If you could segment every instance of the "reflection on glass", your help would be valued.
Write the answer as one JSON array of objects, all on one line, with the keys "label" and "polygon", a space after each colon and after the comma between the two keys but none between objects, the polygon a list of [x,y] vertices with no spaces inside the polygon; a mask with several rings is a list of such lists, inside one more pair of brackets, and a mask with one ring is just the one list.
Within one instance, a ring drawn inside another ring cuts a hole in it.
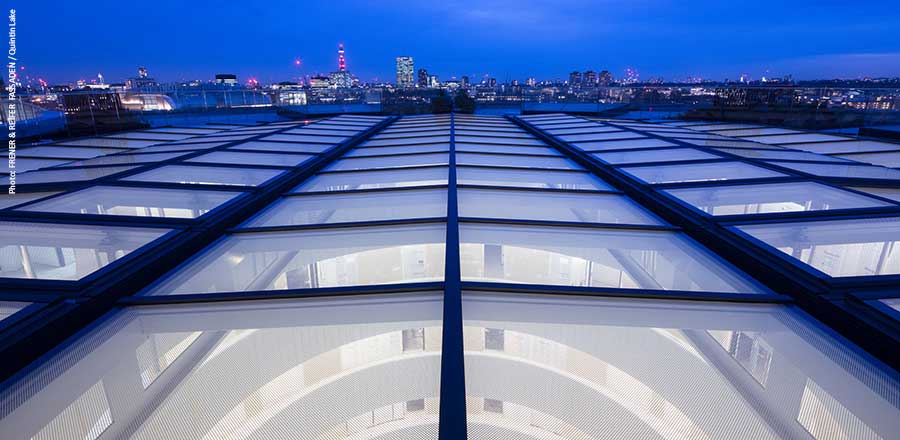
[{"label": "reflection on glass", "polygon": [[44,223],[14,222],[0,222],[0,277],[57,280],[78,280],[105,266],[165,234],[169,230],[161,229]]},{"label": "reflection on glass", "polygon": [[274,232],[234,234],[202,252],[199,258],[191,261],[161,284],[153,288],[151,294],[156,295],[274,290],[439,281],[443,280],[445,227],[441,224],[406,226],[326,229],[295,232]]},{"label": "reflection on glass", "polygon": [[632,167],[626,167],[620,168],[648,183],[656,184],[663,183],[692,182],[701,181],[720,181],[756,178],[783,177],[784,174],[740,162],[717,162],[710,163]]},{"label": "reflection on glass", "polygon": [[691,148],[662,148],[662,149],[596,153],[595,152],[594,156],[610,164],[642,163],[651,162],[670,162],[709,159],[718,159],[722,157]]},{"label": "reflection on glass", "polygon": [[676,146],[676,144],[657,139],[646,138],[644,139],[639,139],[612,141],[579,142],[572,144],[588,152],[601,151],[647,148],[652,148]]},{"label": "reflection on glass", "polygon": [[159,168],[152,169],[123,179],[130,181],[178,183],[185,184],[221,185],[246,186],[257,186],[284,172],[284,170],[251,168],[212,167],[178,165],[166,165]]},{"label": "reflection on glass", "polygon": [[56,212],[83,214],[118,215],[148,217],[187,218],[197,218],[240,194],[234,192],[143,188],[125,187],[95,186],[24,207],[19,209],[27,211]]},{"label": "reflection on glass", "polygon": [[383,147],[361,148],[356,148],[343,155],[343,158],[377,156],[397,154],[427,153],[442,152],[449,152],[449,143],[438,143],[436,144],[410,145],[406,146]]},{"label": "reflection on glass", "polygon": [[251,165],[274,166],[286,166],[291,167],[296,166],[316,156],[305,154],[277,153],[257,153],[230,151],[217,151],[201,155],[187,160],[189,162],[204,162],[226,164]]},{"label": "reflection on glass", "polygon": [[881,300],[882,303],[895,310],[899,312],[900,312],[900,298],[890,298],[892,299],[887,299]]},{"label": "reflection on glass", "polygon": [[759,159],[803,160],[808,161],[836,162],[843,163],[847,163],[847,161],[839,158],[809,152],[792,150],[786,150],[737,148],[717,148],[717,150],[733,154],[744,157]]},{"label": "reflection on glass", "polygon": [[16,180],[18,184],[32,184],[62,182],[72,182],[93,180],[135,168],[134,166],[108,166],[104,167],[77,168],[67,169],[46,169],[26,172],[18,175]]},{"label": "reflection on glass", "polygon": [[480,168],[458,167],[457,172],[458,184],[482,185],[506,187],[578,190],[614,190],[611,186],[590,174],[586,172],[575,172],[553,171],[486,169]]},{"label": "reflection on glass", "polygon": [[316,175],[296,188],[292,192],[346,191],[351,190],[408,187],[435,185],[447,185],[448,169],[444,167],[434,167],[436,168],[412,169],[397,169],[353,172],[347,173],[329,173]]},{"label": "reflection on glass", "polygon": [[900,405],[896,377],[858,355],[790,307],[774,305],[730,305],[714,303],[582,299],[542,297],[521,298],[465,292],[463,306],[466,392],[469,433],[477,438],[654,439],[697,439],[720,440],[745,439],[890,439],[900,430]]},{"label": "reflection on glass", "polygon": [[33,192],[27,193],[18,191],[14,194],[10,194],[0,197],[0,209],[3,209],[19,205],[46,197],[59,193],[51,191],[43,192]]},{"label": "reflection on glass", "polygon": [[438,165],[448,165],[449,157],[447,153],[432,153],[430,154],[420,154],[393,156],[367,157],[361,157],[339,160],[333,163],[326,168],[327,171],[351,170],[361,170],[387,168]]},{"label": "reflection on glass", "polygon": [[833,277],[899,274],[900,268],[900,218],[880,218],[878,219],[855,219],[830,221],[781,223],[737,226],[738,228],[797,260]]},{"label": "reflection on glass", "polygon": [[769,213],[863,208],[885,206],[892,206],[888,203],[814,182],[798,182],[793,183],[721,186],[711,187],[674,189],[665,191],[710,215],[740,215]]},{"label": "reflection on glass", "polygon": [[819,176],[846,178],[860,178],[881,179],[900,180],[900,170],[876,166],[870,166],[861,164],[853,165],[826,164],[820,163],[781,162],[776,161],[770,161],[770,163],[787,168]]},{"label": "reflection on glass", "polygon": [[462,276],[464,280],[587,287],[749,293],[764,292],[753,281],[730,268],[700,246],[679,233],[658,231],[630,231],[624,230],[482,225],[464,224],[460,227]]},{"label": "reflection on glass", "polygon": [[284,438],[308,440],[367,438],[437,439],[438,401],[441,352],[441,300],[434,294],[413,294],[394,297],[237,303],[127,309],[103,322],[96,332],[78,340],[5,391],[0,417],[0,439],[72,440],[277,439]]},{"label": "reflection on glass", "polygon": [[551,194],[541,192],[473,189],[461,188],[458,193],[459,216],[467,217],[563,221],[589,223],[615,223],[660,225],[660,221],[654,216],[622,195],[608,194],[587,194],[567,193]]},{"label": "reflection on glass", "polygon": [[512,155],[481,154],[477,153],[460,152],[456,154],[456,162],[460,165],[474,165],[498,167],[513,167],[536,168],[559,169],[583,169],[571,160],[561,157],[540,157],[534,156]]},{"label": "reflection on glass", "polygon": [[304,144],[280,142],[249,141],[228,148],[234,149],[258,151],[286,152],[291,153],[303,153],[318,154],[334,146],[330,144]]},{"label": "reflection on glass", "polygon": [[305,225],[352,222],[439,217],[446,217],[447,195],[446,189],[430,190],[395,191],[353,194],[316,195],[283,198],[261,214],[250,221],[244,226],[253,227],[292,225]]},{"label": "reflection on glass", "polygon": [[849,187],[852,189],[896,201],[900,202],[900,188],[874,187]]},{"label": "reflection on glass", "polygon": [[839,155],[837,157],[843,158],[855,161],[894,168],[900,167],[900,151],[891,151],[893,152],[859,154]]}]

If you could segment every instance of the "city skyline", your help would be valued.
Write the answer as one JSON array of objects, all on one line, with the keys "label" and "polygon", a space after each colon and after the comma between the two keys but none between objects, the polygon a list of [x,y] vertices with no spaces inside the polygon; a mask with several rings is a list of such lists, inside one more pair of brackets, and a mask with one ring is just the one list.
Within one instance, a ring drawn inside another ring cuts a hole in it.
[{"label": "city skyline", "polygon": [[[336,45],[346,46],[346,66],[364,82],[393,82],[396,56],[413,56],[417,65],[442,78],[470,76],[474,81],[487,75],[501,82],[530,78],[566,80],[570,71],[609,70],[619,78],[627,67],[636,69],[644,78],[661,77],[672,80],[698,76],[719,81],[747,73],[752,77],[793,75],[797,80],[894,76],[900,71],[900,44],[890,35],[900,24],[899,14],[865,14],[848,22],[844,6],[816,3],[814,10],[797,5],[790,11],[769,11],[740,4],[722,5],[702,2],[682,8],[655,1],[618,2],[501,2],[488,5],[438,5],[401,7],[393,1],[372,5],[351,1],[327,6],[313,3],[296,10],[290,3],[242,7],[242,14],[234,14],[232,7],[168,6],[165,0],[152,10],[120,8],[102,1],[88,11],[62,2],[51,16],[20,11],[19,46],[26,75],[55,83],[95,78],[99,72],[109,79],[131,77],[135,66],[148,66],[159,81],[170,82],[211,78],[214,73],[227,72],[269,83],[336,71]],[[221,23],[221,33],[191,25],[190,20],[171,20],[172,10]],[[137,20],[162,23],[148,31],[137,30],[122,38],[122,25]],[[91,27],[91,32],[70,36],[72,23]],[[881,6],[882,2],[863,2],[860,8]]]}]

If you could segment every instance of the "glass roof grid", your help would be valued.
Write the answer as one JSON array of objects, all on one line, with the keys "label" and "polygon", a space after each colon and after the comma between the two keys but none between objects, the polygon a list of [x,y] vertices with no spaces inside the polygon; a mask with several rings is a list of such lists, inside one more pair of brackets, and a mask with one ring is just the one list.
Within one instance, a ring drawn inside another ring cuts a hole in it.
[{"label": "glass roof grid", "polygon": [[886,142],[863,140],[846,140],[848,141],[825,142],[803,143],[790,144],[790,148],[802,150],[822,154],[855,153],[870,152],[893,151],[900,149],[900,145]]},{"label": "glass roof grid", "polygon": [[283,142],[251,141],[227,147],[227,150],[256,151],[263,152],[292,153],[319,154],[335,146],[331,144],[307,144]]},{"label": "glass roof grid", "polygon": [[190,158],[184,162],[247,165],[295,167],[317,156],[312,154],[259,152],[221,151],[214,151]]},{"label": "glass roof grid", "polygon": [[93,167],[71,168],[51,168],[26,172],[17,175],[16,182],[18,185],[51,183],[70,182],[79,182],[90,181],[102,178],[127,171],[137,168],[137,166],[95,166]]},{"label": "glass roof grid", "polygon": [[797,143],[803,143],[827,141],[834,141],[849,140],[849,138],[838,136],[821,134],[819,133],[799,133],[795,134],[776,135],[760,136],[748,136],[743,138],[746,139],[768,144],[774,144],[783,145]]},{"label": "glass roof grid", "polygon": [[498,167],[553,169],[582,170],[584,169],[575,162],[570,159],[564,157],[550,156],[530,156],[518,154],[514,155],[489,153],[456,152],[456,160],[459,165],[472,165]]},{"label": "glass roof grid", "polygon": [[611,132],[603,133],[583,134],[567,135],[555,136],[558,138],[566,142],[576,143],[583,142],[608,140],[627,139],[636,139],[647,138],[647,136],[636,132],[628,131],[622,131],[620,132]]},{"label": "glass roof grid", "polygon": [[332,192],[368,189],[391,188],[401,188],[436,185],[448,185],[448,167],[437,167],[382,169],[336,173],[317,174],[299,185],[289,192],[294,193],[317,192]]},{"label": "glass roof grid", "polygon": [[6,209],[16,207],[48,197],[60,193],[59,191],[47,191],[25,192],[18,191],[14,194],[8,194],[7,196],[0,198],[0,209]]},{"label": "glass roof grid", "polygon": [[832,156],[826,156],[838,159],[842,159],[894,168],[900,168],[900,148],[897,151],[874,153],[839,154]]},{"label": "glass roof grid", "polygon": [[76,159],[86,159],[111,154],[135,150],[110,148],[74,147],[70,147],[58,145],[40,145],[42,146],[26,147],[17,150],[16,157],[23,158],[53,158]]},{"label": "glass roof grid", "polygon": [[663,147],[677,147],[678,144],[654,138],[642,138],[640,139],[605,141],[583,142],[577,142],[569,143],[574,147],[579,148],[587,152],[613,151],[622,150],[650,148]]},{"label": "glass roof grid", "polygon": [[336,171],[357,171],[393,168],[416,167],[442,165],[446,165],[450,162],[448,153],[423,153],[421,154],[413,154],[382,156],[354,157],[344,158],[339,159],[324,168],[321,172],[324,173]]}]

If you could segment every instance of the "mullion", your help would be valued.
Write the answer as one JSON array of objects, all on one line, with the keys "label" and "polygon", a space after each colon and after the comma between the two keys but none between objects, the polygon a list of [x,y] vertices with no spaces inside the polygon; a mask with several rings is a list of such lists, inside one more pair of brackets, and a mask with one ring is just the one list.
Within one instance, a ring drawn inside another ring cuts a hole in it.
[{"label": "mullion", "polygon": [[460,265],[460,248],[455,143],[454,113],[450,113],[450,155],[448,179],[448,203],[446,215],[445,273],[443,303],[442,328],[442,346],[439,405],[439,439],[452,440],[467,438],[465,373],[462,301],[462,283]]}]

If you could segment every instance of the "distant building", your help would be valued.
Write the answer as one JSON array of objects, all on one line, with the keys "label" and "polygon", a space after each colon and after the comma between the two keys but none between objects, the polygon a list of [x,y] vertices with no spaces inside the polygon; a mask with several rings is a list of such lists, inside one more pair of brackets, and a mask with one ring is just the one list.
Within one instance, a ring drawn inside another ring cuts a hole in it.
[{"label": "distant building", "polygon": [[238,84],[237,76],[233,74],[215,74],[215,83],[221,85],[229,85],[233,86]]},{"label": "distant building", "polygon": [[461,77],[460,82],[460,86],[465,88],[466,86],[467,88],[470,84],[470,79],[469,77],[464,75],[464,76]]},{"label": "distant building", "polygon": [[588,70],[583,73],[583,83],[586,85],[592,86],[596,85],[597,81],[597,73],[591,70]]},{"label": "distant building", "polygon": [[343,89],[344,88],[349,88],[353,86],[353,76],[346,68],[345,52],[344,49],[343,44],[339,44],[338,51],[338,70],[329,74],[330,87]]},{"label": "distant building", "polygon": [[598,79],[598,85],[603,86],[608,86],[614,82],[614,78],[612,74],[608,70],[604,70],[599,73]]},{"label": "distant building", "polygon": [[526,85],[533,87],[537,84],[536,78],[532,77],[530,77],[526,79]]},{"label": "distant building", "polygon": [[574,71],[569,74],[569,85],[571,86],[580,85],[582,81],[582,77],[581,73],[577,71]]},{"label": "distant building", "polygon": [[428,87],[433,88],[438,88],[440,87],[440,83],[439,79],[437,75],[431,75],[429,76],[428,77]]},{"label": "distant building", "polygon": [[318,89],[321,88],[328,88],[330,85],[330,81],[328,77],[323,76],[319,75],[320,76],[314,76],[309,79],[309,84],[310,88]]},{"label": "distant building", "polygon": [[412,57],[406,56],[396,57],[396,83],[399,88],[409,88],[414,86],[414,61]]},{"label": "distant building", "polygon": [[417,75],[417,87],[429,87],[429,78],[428,71],[423,68],[418,70]]},{"label": "distant building", "polygon": [[137,77],[131,78],[128,79],[125,84],[125,88],[131,90],[158,86],[158,84],[153,78],[149,77],[148,69],[142,66],[138,68],[138,73]]}]

